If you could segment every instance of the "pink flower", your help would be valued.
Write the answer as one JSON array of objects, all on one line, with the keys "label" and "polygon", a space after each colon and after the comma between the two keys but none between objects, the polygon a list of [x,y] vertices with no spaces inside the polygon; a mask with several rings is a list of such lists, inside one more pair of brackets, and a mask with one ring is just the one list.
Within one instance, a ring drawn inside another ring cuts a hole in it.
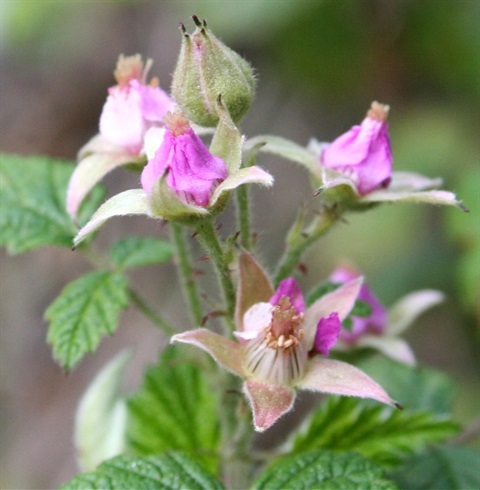
[{"label": "pink flower", "polygon": [[[361,348],[372,348],[399,362],[414,366],[416,362],[414,354],[408,343],[399,336],[426,310],[443,301],[444,296],[441,292],[433,290],[422,290],[411,293],[398,301],[387,310],[373,293],[365,282],[360,289],[358,299],[364,301],[370,307],[371,311],[369,315],[365,317],[350,315],[352,325],[351,329],[342,328],[338,341],[333,347],[336,351],[348,351]],[[359,271],[343,266],[336,269],[329,278],[333,283],[346,284],[360,276]]]},{"label": "pink flower", "polygon": [[140,55],[128,57],[120,55],[114,74],[118,84],[110,88],[100,119],[100,134],[112,143],[123,148],[133,155],[138,155],[143,147],[143,141],[146,131],[153,126],[159,126],[168,111],[173,110],[174,104],[172,100],[158,85],[158,79],[153,78],[148,86],[146,82],[146,78],[152,63],[149,59],[144,67]]},{"label": "pink flower", "polygon": [[191,344],[207,352],[222,366],[244,379],[244,391],[251,405],[255,430],[265,431],[293,407],[297,388],[342,395],[372,398],[391,405],[396,405],[385,391],[362,371],[344,362],[318,358],[316,351],[326,355],[337,339],[341,328],[340,321],[347,316],[354,304],[361,286],[361,279],[355,279],[319,299],[306,309],[297,283],[291,278],[284,280],[275,291],[266,275],[250,254],[245,253],[240,256],[240,274],[236,313],[237,330],[235,334],[239,342],[234,341],[202,328],[175,335],[170,341]]},{"label": "pink flower", "polygon": [[140,55],[126,57],[120,55],[114,75],[118,83],[115,87],[111,87],[100,118],[100,134],[96,135],[81,148],[78,154],[78,164],[68,184],[66,208],[71,217],[75,220],[80,206],[85,197],[102,178],[117,167],[133,163],[144,166],[145,161],[143,151],[145,134],[149,128],[160,126],[163,118],[169,110],[173,110],[174,104],[170,98],[158,85],[158,79],[153,78],[148,86],[146,82],[147,74],[152,64],[152,60],[147,60],[145,67]]},{"label": "pink flower", "polygon": [[324,148],[321,157],[321,162],[324,167],[331,168],[351,178],[356,185],[359,193],[364,196],[379,187],[388,187],[392,172],[392,155],[388,130],[388,126],[386,122],[389,106],[373,102],[371,107],[361,125],[353,127]]},{"label": "pink flower", "polygon": [[206,146],[191,128],[187,119],[180,113],[169,113],[165,118],[165,132],[158,148],[143,170],[141,177],[142,187],[147,193],[151,193],[155,185],[162,176],[166,174],[166,184],[185,202],[204,207],[208,206],[209,200],[218,184],[225,180],[228,174],[227,167],[222,159],[211,154]]}]

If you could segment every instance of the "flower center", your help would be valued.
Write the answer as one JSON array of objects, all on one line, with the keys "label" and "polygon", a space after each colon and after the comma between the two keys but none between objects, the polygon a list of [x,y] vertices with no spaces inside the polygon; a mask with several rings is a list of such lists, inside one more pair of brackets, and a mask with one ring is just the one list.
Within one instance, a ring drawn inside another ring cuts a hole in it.
[{"label": "flower center", "polygon": [[278,305],[273,308],[271,321],[265,328],[260,330],[259,335],[245,344],[244,367],[252,379],[278,385],[289,386],[303,375],[308,357],[307,350],[302,340],[304,336],[301,326],[303,322],[303,313],[297,313],[296,309],[291,305],[290,298],[285,296],[281,298]]},{"label": "flower center", "polygon": [[366,117],[381,122],[385,122],[387,119],[390,107],[387,105],[379,103],[375,101],[371,103],[371,108],[367,111]]},{"label": "flower center", "polygon": [[141,57],[139,54],[132,56],[124,56],[123,54],[119,56],[114,74],[114,76],[119,85],[124,85],[128,84],[132,80],[140,80],[142,77],[142,73],[144,65]]},{"label": "flower center", "polygon": [[164,119],[164,123],[166,127],[173,136],[177,137],[186,133],[190,129],[190,125],[188,120],[182,113],[178,112],[173,112],[175,113],[168,112]]},{"label": "flower center", "polygon": [[270,349],[280,349],[287,350],[298,345],[299,341],[303,338],[303,330],[300,328],[303,322],[303,313],[298,314],[292,305],[289,298],[285,296],[280,299],[278,305],[272,310],[272,320],[270,325],[267,330],[265,337],[265,341]]}]

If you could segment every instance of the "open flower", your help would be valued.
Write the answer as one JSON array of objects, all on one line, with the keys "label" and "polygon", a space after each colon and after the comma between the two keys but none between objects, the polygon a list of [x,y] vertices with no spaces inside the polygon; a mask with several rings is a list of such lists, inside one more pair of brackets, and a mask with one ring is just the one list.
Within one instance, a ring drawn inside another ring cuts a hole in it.
[{"label": "open flower", "polygon": [[114,75],[118,84],[108,89],[108,96],[102,111],[99,125],[100,133],[89,141],[78,153],[79,163],[70,180],[67,195],[67,210],[74,219],[83,199],[98,181],[116,167],[134,162],[142,163],[144,159],[143,148],[145,134],[149,128],[161,126],[164,116],[175,107],[172,99],[159,86],[158,78],[153,78],[147,85],[147,76],[153,62],[149,58],[144,65],[140,55],[126,57],[120,54]]},{"label": "open flower", "polygon": [[[358,299],[366,303],[370,309],[370,314],[363,316],[350,315],[351,325],[349,329],[343,328],[338,341],[333,348],[340,351],[347,351],[360,348],[372,348],[381,352],[391,358],[400,362],[411,365],[415,364],[415,357],[409,345],[400,335],[426,310],[443,301],[444,296],[441,292],[433,290],[423,290],[411,293],[400,300],[388,310],[384,307],[365,282],[359,292]],[[336,269],[330,277],[331,282],[339,284],[345,284],[361,276],[359,272],[349,267],[343,266]]]},{"label": "open flower", "polygon": [[271,187],[274,177],[256,166],[241,168],[242,147],[243,139],[219,100],[218,112],[221,118],[209,150],[195,133],[186,118],[180,113],[170,114],[166,119],[166,128],[152,128],[146,135],[146,149],[149,160],[142,173],[141,179],[142,189],[127,190],[111,198],[98,209],[87,224],[80,230],[74,240],[76,246],[111,217],[124,215],[143,214],[151,217],[192,223],[218,212],[223,209],[229,191],[243,184],[256,183]]},{"label": "open flower", "polygon": [[355,279],[317,300],[309,308],[305,308],[303,296],[295,280],[291,277],[281,282],[275,292],[267,276],[251,255],[244,253],[240,258],[239,292],[236,311],[237,342],[202,328],[185,332],[172,337],[171,342],[180,342],[194,345],[209,353],[219,364],[244,379],[244,391],[250,403],[256,431],[265,431],[293,407],[297,388],[333,394],[371,398],[387,404],[396,405],[383,389],[362,371],[344,362],[320,358],[317,354],[327,355],[337,339],[341,328],[341,321],[348,315],[358,295],[362,282],[361,278]]}]

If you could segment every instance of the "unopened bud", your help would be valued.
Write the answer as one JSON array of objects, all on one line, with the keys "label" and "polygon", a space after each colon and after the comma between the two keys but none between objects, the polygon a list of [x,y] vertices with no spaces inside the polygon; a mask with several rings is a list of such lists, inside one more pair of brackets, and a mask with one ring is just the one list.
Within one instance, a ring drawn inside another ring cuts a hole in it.
[{"label": "unopened bud", "polygon": [[228,109],[233,122],[238,122],[248,110],[254,97],[255,81],[252,68],[249,63],[215,37],[211,31],[207,28],[206,21],[201,22],[197,17],[192,16],[197,28],[192,35],[188,34],[182,23],[181,27],[183,38],[180,54],[173,77],[171,93],[176,102],[189,119],[201,126],[215,126],[219,119],[216,102],[219,94]]}]

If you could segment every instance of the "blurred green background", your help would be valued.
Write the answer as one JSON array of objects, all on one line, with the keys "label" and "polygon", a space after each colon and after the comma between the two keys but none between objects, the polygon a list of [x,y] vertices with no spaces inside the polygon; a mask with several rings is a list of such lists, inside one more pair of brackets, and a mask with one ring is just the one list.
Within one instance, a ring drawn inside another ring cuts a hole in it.
[{"label": "blurred green background", "polygon": [[[448,293],[448,302],[425,315],[407,334],[421,363],[449,372],[458,383],[456,415],[466,425],[479,413],[480,227],[480,145],[480,2],[476,0],[327,0],[94,1],[1,0],[0,36],[1,72],[0,150],[24,154],[41,153],[73,160],[79,147],[97,132],[98,119],[118,54],[140,53],[155,60],[151,74],[159,76],[162,87],[169,87],[181,39],[178,26],[181,20],[192,30],[191,14],[207,19],[213,32],[252,63],[258,74],[258,92],[254,106],[241,127],[245,135],[278,134],[304,145],[313,137],[328,142],[361,120],[373,99],[390,104],[390,124],[395,169],[416,171],[431,177],[443,176],[446,188],[455,191],[471,212],[414,205],[384,206],[364,215],[351,215],[306,257],[307,274],[299,279],[306,288],[328,275],[338,260],[348,258],[364,271],[378,296],[388,305],[411,290],[434,287]],[[81,258],[67,250],[45,249],[10,258],[2,251],[1,378],[1,488],[52,488],[69,479],[76,470],[71,440],[73,415],[78,398],[100,366],[124,345],[136,344],[136,358],[127,387],[135,388],[145,364],[153,361],[166,339],[129,310],[123,317],[121,330],[111,339],[105,340],[96,356],[90,356],[67,378],[54,363],[45,342],[46,325],[41,316],[63,286],[87,268]],[[261,256],[270,268],[282,252],[282,240],[301,203],[311,195],[306,174],[288,162],[263,156],[260,163],[276,176],[274,190],[253,192]],[[172,267],[150,272],[141,271],[134,277],[160,305],[176,322],[186,321],[168,283],[176,279]],[[127,232],[152,233],[151,222],[128,219],[107,225],[99,240],[108,241]],[[111,193],[131,187],[132,175],[120,170],[106,180]]]}]

